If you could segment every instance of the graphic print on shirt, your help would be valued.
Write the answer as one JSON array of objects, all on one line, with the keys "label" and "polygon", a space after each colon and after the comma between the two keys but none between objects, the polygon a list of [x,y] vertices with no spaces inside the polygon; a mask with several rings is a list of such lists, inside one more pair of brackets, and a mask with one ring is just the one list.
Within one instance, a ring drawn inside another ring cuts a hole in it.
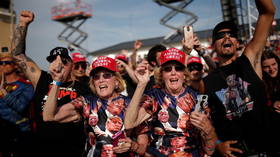
[{"label": "graphic print on shirt", "polygon": [[[76,89],[75,89],[71,87],[60,87],[59,89],[59,93],[57,98],[58,102],[58,107],[70,102],[72,100],[76,99],[78,96]],[[43,112],[44,105],[49,95],[49,93],[51,89],[53,84],[51,83],[49,86],[49,92],[44,97],[41,103],[42,105],[42,110]]]},{"label": "graphic print on shirt", "polygon": [[115,98],[110,101],[104,100],[96,97],[95,99],[89,100],[88,101],[86,97],[86,102],[84,108],[84,115],[88,115],[88,124],[90,125],[90,129],[88,131],[88,135],[91,131],[94,135],[94,137],[88,137],[91,138],[95,138],[96,142],[96,147],[100,147],[102,153],[97,156],[115,156],[112,149],[113,147],[119,145],[118,140],[122,138],[125,138],[124,129],[124,112],[126,107],[129,102],[127,98],[126,100],[122,95],[116,98]]},{"label": "graphic print on shirt", "polygon": [[200,153],[197,146],[200,140],[197,139],[198,133],[190,122],[190,114],[194,109],[197,102],[196,98],[196,94],[191,91],[187,89],[180,95],[176,97],[170,95],[159,89],[155,89],[150,92],[146,93],[141,101],[142,108],[143,106],[147,112],[153,115],[151,121],[148,121],[153,128],[151,138],[154,139],[151,144],[151,146],[155,152],[158,152],[163,155],[170,156],[176,155],[183,156],[195,156]]},{"label": "graphic print on shirt", "polygon": [[253,102],[250,95],[248,91],[248,86],[250,85],[248,82],[244,81],[240,78],[239,77],[237,78],[235,74],[231,75],[230,75],[226,78],[227,88],[224,88],[219,91],[215,92],[216,95],[225,107],[226,113],[227,118],[231,120],[235,117],[241,117],[244,113],[252,110],[253,108]]}]

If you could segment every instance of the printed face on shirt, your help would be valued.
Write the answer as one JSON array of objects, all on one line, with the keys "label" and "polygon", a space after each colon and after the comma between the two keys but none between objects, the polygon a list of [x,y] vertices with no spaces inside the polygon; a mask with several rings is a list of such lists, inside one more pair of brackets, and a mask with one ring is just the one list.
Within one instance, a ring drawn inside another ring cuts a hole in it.
[{"label": "printed face on shirt", "polygon": [[113,145],[109,144],[106,144],[102,146],[101,157],[115,157],[116,156],[113,151]]},{"label": "printed face on shirt", "polygon": [[265,59],[262,63],[262,67],[263,71],[269,75],[270,77],[275,78],[277,76],[278,72],[278,64],[275,59],[276,58],[268,58],[270,59]]},{"label": "printed face on shirt", "polygon": [[121,130],[123,123],[121,119],[122,118],[120,118],[116,116],[112,117],[108,118],[108,119],[106,123],[106,128],[112,133],[116,133]]},{"label": "printed face on shirt", "polygon": [[183,67],[180,63],[174,62],[170,62],[172,63],[166,63],[162,68],[162,77],[164,81],[165,87],[169,93],[178,93],[178,91],[180,91],[184,88],[183,85],[185,77],[184,74],[185,70],[184,65]]},{"label": "printed face on shirt", "polygon": [[186,129],[187,127],[187,121],[189,121],[189,115],[185,114],[182,115],[178,118],[177,123],[178,127],[182,129]]},{"label": "printed face on shirt", "polygon": [[108,70],[101,70],[97,72],[97,73],[92,76],[94,78],[93,81],[94,86],[96,90],[97,95],[101,98],[106,99],[110,98],[114,93],[115,91],[115,87],[116,87],[118,83],[113,73]]},{"label": "printed face on shirt", "polygon": [[181,148],[185,146],[187,142],[186,137],[182,136],[178,137],[175,137],[170,139],[170,143],[173,148]]},{"label": "printed face on shirt", "polygon": [[[221,38],[215,41],[213,46],[218,55],[222,58],[224,58],[229,59],[235,55],[237,55],[237,49],[239,46],[239,44],[236,37],[231,36],[229,33],[224,33],[225,35]],[[219,33],[228,32],[230,32],[230,29],[223,29],[219,31]]]},{"label": "printed face on shirt", "polygon": [[163,123],[164,123],[168,122],[169,118],[169,115],[167,110],[160,110],[158,114],[158,120]]},{"label": "printed face on shirt", "polygon": [[114,101],[108,104],[107,109],[111,114],[115,115],[119,115],[123,110],[125,106],[124,104],[124,100],[123,99],[119,99],[119,100]]},{"label": "printed face on shirt", "polygon": [[95,112],[94,114],[90,114],[89,117],[89,125],[91,126],[95,126],[98,122],[98,116]]}]

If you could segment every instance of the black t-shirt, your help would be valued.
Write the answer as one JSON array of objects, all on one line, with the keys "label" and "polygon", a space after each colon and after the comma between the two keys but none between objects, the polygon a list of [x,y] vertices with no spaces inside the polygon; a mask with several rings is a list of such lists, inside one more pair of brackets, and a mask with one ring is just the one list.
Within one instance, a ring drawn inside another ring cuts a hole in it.
[{"label": "black t-shirt", "polygon": [[237,140],[244,145],[245,145],[250,149],[254,149],[258,151],[262,150],[266,143],[263,141],[266,135],[265,130],[267,126],[266,97],[264,83],[255,72],[248,59],[245,55],[240,56],[237,60],[228,65],[220,67],[208,75],[204,80],[206,93],[209,97],[208,101],[212,112],[211,116],[218,135],[219,139],[223,141],[230,140]]},{"label": "black t-shirt", "polygon": [[[57,156],[61,155],[66,156],[66,155],[75,156],[81,156],[84,148],[85,138],[83,126],[83,122],[73,123],[74,122],[66,123],[44,122],[42,118],[43,106],[47,99],[49,90],[51,89],[53,78],[52,80],[51,75],[44,71],[42,71],[41,75],[37,84],[34,99],[35,107],[37,139],[37,143],[38,149],[40,153],[40,156]],[[88,95],[88,88],[83,86],[84,85],[77,81],[72,82],[67,82],[61,84],[58,96],[58,106],[61,106],[65,104],[82,95]]]}]

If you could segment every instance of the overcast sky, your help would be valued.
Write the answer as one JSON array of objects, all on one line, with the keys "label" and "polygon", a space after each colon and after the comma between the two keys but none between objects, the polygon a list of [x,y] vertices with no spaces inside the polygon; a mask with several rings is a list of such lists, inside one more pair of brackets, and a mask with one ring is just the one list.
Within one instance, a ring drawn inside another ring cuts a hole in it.
[{"label": "overcast sky", "polygon": [[[171,32],[172,30],[159,24],[160,19],[171,10],[159,5],[152,0],[80,0],[83,2],[89,3],[93,9],[93,17],[87,20],[85,24],[81,27],[82,30],[88,33],[89,37],[83,42],[82,47],[83,47],[90,51],[94,51],[123,42],[134,40],[163,36]],[[47,70],[48,64],[45,58],[49,55],[49,51],[56,46],[68,46],[56,38],[64,28],[63,24],[51,20],[51,8],[62,1],[73,1],[71,0],[14,0],[14,8],[17,14],[22,10],[32,10],[35,14],[35,19],[28,30],[27,43],[27,55],[31,57],[42,69]],[[198,21],[194,24],[194,31],[213,28],[215,24],[222,20],[220,0],[194,0],[187,8],[187,10],[192,12],[199,17]],[[179,14],[173,22],[177,25],[184,24],[183,17]],[[275,0],[277,9],[278,9],[280,5],[279,0]],[[277,12],[277,17],[279,17],[279,9]]]}]

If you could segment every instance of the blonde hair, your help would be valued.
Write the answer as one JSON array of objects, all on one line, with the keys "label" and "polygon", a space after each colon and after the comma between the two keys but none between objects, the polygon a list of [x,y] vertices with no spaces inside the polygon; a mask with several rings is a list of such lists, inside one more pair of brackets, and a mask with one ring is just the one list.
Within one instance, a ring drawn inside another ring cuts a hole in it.
[{"label": "blonde hair", "polygon": [[[162,88],[165,88],[165,83],[163,79],[162,73],[163,71],[162,67],[158,67],[160,68],[156,68],[154,69],[154,73],[155,81],[156,85]],[[183,87],[185,87],[189,84],[190,80],[190,76],[189,72],[187,68],[185,68],[184,73],[185,79],[184,77]]]},{"label": "blonde hair", "polygon": [[[125,90],[126,86],[125,82],[122,78],[119,72],[114,72],[113,75],[114,75],[117,82],[118,82],[118,86],[115,87],[115,92],[119,94],[120,93]],[[94,81],[91,75],[90,78],[89,84],[90,88],[94,94],[97,94],[93,81]]]}]

